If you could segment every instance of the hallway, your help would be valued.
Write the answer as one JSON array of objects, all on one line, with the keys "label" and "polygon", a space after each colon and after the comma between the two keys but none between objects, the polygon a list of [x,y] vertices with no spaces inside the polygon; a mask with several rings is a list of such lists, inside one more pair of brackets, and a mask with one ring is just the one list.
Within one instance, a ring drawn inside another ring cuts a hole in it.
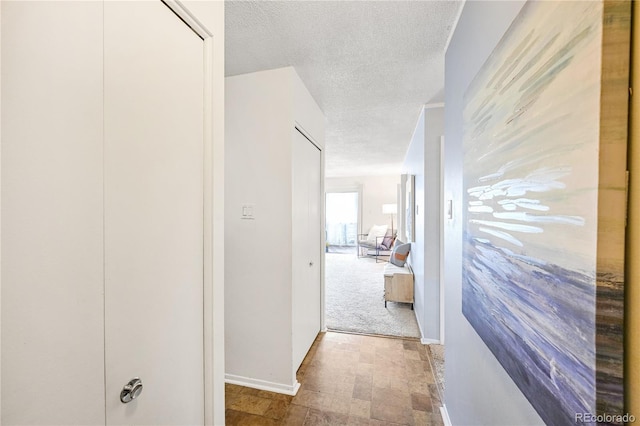
[{"label": "hallway", "polygon": [[414,339],[398,339],[328,332],[319,335],[298,372],[298,380],[302,385],[295,397],[227,384],[226,389],[226,425],[443,425],[440,413],[441,397],[434,380],[427,348]]}]

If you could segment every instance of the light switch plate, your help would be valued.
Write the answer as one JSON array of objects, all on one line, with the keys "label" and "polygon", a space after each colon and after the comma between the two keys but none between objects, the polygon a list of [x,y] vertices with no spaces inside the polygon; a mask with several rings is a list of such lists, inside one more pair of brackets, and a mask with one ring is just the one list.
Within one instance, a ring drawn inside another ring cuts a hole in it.
[{"label": "light switch plate", "polygon": [[241,219],[251,219],[249,220],[255,219],[255,206],[252,204],[245,204],[243,205],[242,206],[241,215]]}]

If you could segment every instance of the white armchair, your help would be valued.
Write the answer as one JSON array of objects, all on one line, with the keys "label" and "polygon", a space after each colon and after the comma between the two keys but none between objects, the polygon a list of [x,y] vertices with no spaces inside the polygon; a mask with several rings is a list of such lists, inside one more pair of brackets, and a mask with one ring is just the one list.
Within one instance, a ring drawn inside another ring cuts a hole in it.
[{"label": "white armchair", "polygon": [[374,225],[367,234],[359,234],[357,244],[357,253],[359,258],[366,256],[375,257],[377,263],[380,256],[387,254],[382,252],[389,252],[393,246],[397,232],[389,230],[385,224],[380,226]]}]

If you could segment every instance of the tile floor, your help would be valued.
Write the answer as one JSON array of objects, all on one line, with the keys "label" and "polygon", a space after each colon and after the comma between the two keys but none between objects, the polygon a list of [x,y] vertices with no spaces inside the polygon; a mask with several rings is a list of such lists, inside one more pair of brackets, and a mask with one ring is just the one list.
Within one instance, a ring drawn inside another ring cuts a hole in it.
[{"label": "tile floor", "polygon": [[443,425],[440,413],[441,397],[431,369],[427,347],[414,340],[377,337],[328,332],[319,335],[297,373],[298,380],[302,386],[295,397],[233,385],[226,384],[226,425]]}]

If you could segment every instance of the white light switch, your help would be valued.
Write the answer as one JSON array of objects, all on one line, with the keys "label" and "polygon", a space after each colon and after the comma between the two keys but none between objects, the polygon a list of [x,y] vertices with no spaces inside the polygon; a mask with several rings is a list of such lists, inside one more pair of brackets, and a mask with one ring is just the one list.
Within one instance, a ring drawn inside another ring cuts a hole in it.
[{"label": "white light switch", "polygon": [[255,219],[254,214],[254,212],[255,208],[253,204],[246,204],[242,206],[242,210],[241,219]]}]

